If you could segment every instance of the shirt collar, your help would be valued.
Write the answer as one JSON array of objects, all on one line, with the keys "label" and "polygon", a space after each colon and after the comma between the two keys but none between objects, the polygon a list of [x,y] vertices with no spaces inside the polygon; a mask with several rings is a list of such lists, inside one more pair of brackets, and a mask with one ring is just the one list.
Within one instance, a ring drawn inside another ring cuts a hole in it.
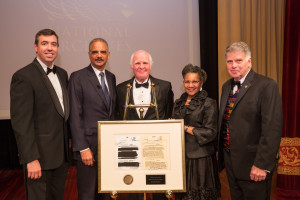
[{"label": "shirt collar", "polygon": [[140,84],[142,84],[148,82],[149,82],[149,86],[151,83],[150,77],[147,78],[149,79],[147,79],[143,82],[138,81],[135,77],[134,80],[134,82],[136,82]]},{"label": "shirt collar", "polygon": [[103,72],[105,76],[105,69],[102,71],[98,70],[97,68],[93,67],[93,65],[91,63],[92,68],[97,76],[99,76],[100,72]]},{"label": "shirt collar", "polygon": [[[38,60],[40,59],[36,57],[37,60],[40,64],[46,73],[47,73],[47,69],[49,67],[45,64],[40,60]],[[54,64],[52,63],[51,69],[53,69]]]},{"label": "shirt collar", "polygon": [[239,80],[241,85],[242,85],[246,78],[251,69],[249,69],[249,70],[244,77]]},{"label": "shirt collar", "polygon": [[[133,87],[138,90],[141,89],[150,89],[151,87],[151,80],[149,76],[148,79],[147,78],[144,82],[140,82],[134,78],[133,83]],[[147,82],[148,80],[149,86],[150,87],[146,88],[140,87],[141,88],[136,88],[136,84],[134,83],[137,83],[142,84]]]}]

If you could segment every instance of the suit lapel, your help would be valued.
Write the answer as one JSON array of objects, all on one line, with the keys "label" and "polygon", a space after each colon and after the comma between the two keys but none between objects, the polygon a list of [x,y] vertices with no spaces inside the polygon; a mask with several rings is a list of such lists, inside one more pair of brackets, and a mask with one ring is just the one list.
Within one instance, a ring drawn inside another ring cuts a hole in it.
[{"label": "suit lapel", "polygon": [[62,80],[62,75],[60,74],[60,70],[57,70],[57,74],[62,90],[63,96],[64,110],[65,120],[67,120],[69,116],[70,111],[69,104],[69,100],[67,88],[67,84],[66,86],[63,80],[62,82],[63,78]]},{"label": "suit lapel", "polygon": [[94,70],[93,70],[91,65],[89,65],[87,69],[88,70],[87,74],[88,72],[88,77],[90,82],[91,82],[93,88],[94,88],[96,92],[100,97],[108,110],[109,110],[108,104],[107,104],[105,96],[103,92],[100,84],[98,78],[97,78],[95,73]]},{"label": "suit lapel", "polygon": [[248,74],[243,84],[242,83],[242,87],[241,87],[238,95],[234,105],[233,110],[235,109],[235,108],[246,93],[251,86],[251,83],[253,79],[255,74],[254,71],[251,70]]},{"label": "suit lapel", "polygon": [[[130,95],[129,104],[131,104],[135,105],[134,99],[133,96],[133,91],[134,77],[129,81],[129,84],[133,85],[132,86],[130,90]],[[138,116],[138,112],[136,108],[132,109],[130,109],[134,111],[132,112],[134,116],[133,118],[136,119],[140,119],[139,114]],[[126,85],[126,92],[127,90],[127,83]]]},{"label": "suit lapel", "polygon": [[[223,120],[225,109],[231,88],[231,80],[229,80],[229,81],[225,83],[222,93],[220,104],[220,112],[219,123],[219,127],[221,127]],[[251,83],[254,77],[255,73],[252,69],[248,74],[244,82],[241,87],[238,95],[233,108],[232,112],[233,112],[235,108],[236,108],[240,101],[244,96],[247,92],[250,87],[251,87]]]},{"label": "suit lapel", "polygon": [[33,62],[34,64],[37,68],[41,74],[42,78],[43,81],[49,93],[54,104],[56,109],[61,116],[64,117],[64,113],[58,98],[55,90],[51,82],[47,76],[44,70],[37,60],[35,59]]},{"label": "suit lapel", "polygon": [[[159,82],[157,82],[155,78],[153,78],[150,74],[150,79],[152,84],[153,82],[155,85],[155,87],[156,101],[159,97],[159,91],[160,89]],[[153,114],[155,114],[155,109],[153,108],[148,108],[145,116],[144,119],[149,119],[147,118]],[[152,94],[152,87],[151,89],[151,101],[149,102],[153,103],[154,102],[154,98]]]},{"label": "suit lapel", "polygon": [[[115,93],[113,85],[113,78],[111,74],[106,70],[106,73],[105,74],[109,90],[110,98],[111,103],[110,101],[109,117],[110,116],[114,113],[111,112],[113,111],[112,107],[114,102],[113,101]],[[103,94],[104,96],[104,93]]]},{"label": "suit lapel", "polygon": [[229,95],[231,89],[231,85],[229,84],[228,83],[225,87],[221,97],[221,101],[220,110],[223,111],[225,110],[226,105]]},{"label": "suit lapel", "polygon": [[[228,82],[225,83],[222,93],[220,104],[220,115],[221,113],[219,120],[219,125],[223,124],[222,123],[225,110],[225,109],[229,95],[231,89],[231,85],[229,80]],[[221,127],[220,125],[219,127]]]},{"label": "suit lapel", "polygon": [[[156,99],[159,99],[159,96],[160,92],[159,94],[160,88],[160,86],[158,81],[156,81],[156,79],[151,76],[150,75],[151,83],[152,81],[155,85],[155,89]],[[151,102],[154,102],[154,97],[152,95],[152,90],[151,92]]]},{"label": "suit lapel", "polygon": [[[134,99],[133,96],[133,85],[130,89],[130,95],[129,104],[131,104],[135,105]],[[127,90],[127,84],[126,86],[126,92]]]}]

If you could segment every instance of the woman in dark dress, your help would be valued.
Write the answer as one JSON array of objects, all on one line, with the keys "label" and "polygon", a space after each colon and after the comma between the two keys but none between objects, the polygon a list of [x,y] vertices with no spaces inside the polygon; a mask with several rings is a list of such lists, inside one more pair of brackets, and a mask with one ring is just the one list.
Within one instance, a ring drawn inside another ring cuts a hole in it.
[{"label": "woman in dark dress", "polygon": [[207,96],[207,92],[202,89],[202,85],[206,80],[207,76],[205,71],[199,67],[188,64],[183,68],[182,73],[184,80],[184,85],[185,93],[182,94],[180,98],[175,101],[173,112],[173,118],[178,119],[184,119],[185,138],[186,172],[186,181],[187,191],[186,193],[176,194],[176,199],[193,200],[201,200],[206,199],[213,200],[220,196],[220,183],[218,175],[215,142],[217,134],[217,108],[216,101],[208,97]]}]

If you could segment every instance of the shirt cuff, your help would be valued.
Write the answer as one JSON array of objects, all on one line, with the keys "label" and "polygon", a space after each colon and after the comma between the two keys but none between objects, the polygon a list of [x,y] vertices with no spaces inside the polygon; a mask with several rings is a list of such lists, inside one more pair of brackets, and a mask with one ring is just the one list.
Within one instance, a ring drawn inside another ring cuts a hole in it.
[{"label": "shirt cuff", "polygon": [[80,151],[81,152],[88,150],[90,148],[87,148]]}]

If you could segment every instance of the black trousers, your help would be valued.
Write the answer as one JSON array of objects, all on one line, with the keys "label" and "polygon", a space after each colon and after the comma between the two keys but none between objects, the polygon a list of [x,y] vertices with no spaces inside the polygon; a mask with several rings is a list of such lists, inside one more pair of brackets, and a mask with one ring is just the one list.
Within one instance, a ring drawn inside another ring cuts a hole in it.
[{"label": "black trousers", "polygon": [[[144,198],[144,193],[129,193],[128,196],[128,200],[143,200]],[[154,193],[152,194],[153,200],[167,200],[167,199],[165,195],[166,194],[160,193]]]},{"label": "black trousers", "polygon": [[76,161],[77,173],[77,182],[78,196],[78,200],[93,200],[97,199],[102,200],[110,200],[110,194],[102,194],[104,193],[99,194],[98,191],[98,182],[97,184],[98,179],[98,175],[97,162],[94,163],[93,167],[88,166],[86,165],[81,161]]},{"label": "black trousers", "polygon": [[62,200],[64,197],[65,183],[67,175],[68,169],[69,164],[65,162],[59,167],[54,169],[48,170],[42,170],[42,175],[40,179],[32,180],[33,179],[28,179],[28,174],[27,167],[26,163],[23,167],[24,167],[25,193],[25,195],[27,200]]},{"label": "black trousers", "polygon": [[[240,180],[235,177],[235,175],[233,171],[231,157],[230,155],[230,151],[228,152],[224,150],[224,158],[226,171],[230,189],[231,197],[232,200],[268,200],[270,199],[270,195],[272,179],[272,173],[268,174],[267,175],[266,180],[257,182],[249,180]],[[250,176],[250,171],[249,173],[249,178]]]}]

